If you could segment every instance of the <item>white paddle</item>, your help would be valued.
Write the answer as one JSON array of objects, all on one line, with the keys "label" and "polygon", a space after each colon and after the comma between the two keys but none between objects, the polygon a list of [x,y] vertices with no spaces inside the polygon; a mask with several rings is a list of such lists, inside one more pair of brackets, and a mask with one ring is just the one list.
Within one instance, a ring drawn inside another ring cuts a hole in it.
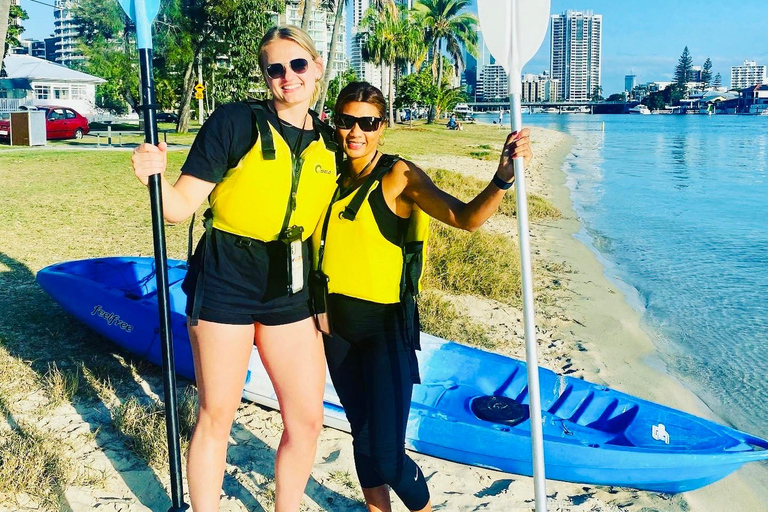
[{"label": "white paddle", "polygon": [[[522,83],[521,78],[522,67],[535,55],[542,43],[548,28],[550,16],[550,0],[478,0],[479,19],[485,43],[493,56],[505,69],[509,75],[510,113],[512,130],[518,132],[522,129],[521,108]],[[541,405],[537,357],[537,347],[533,301],[533,291],[529,239],[527,196],[525,188],[524,159],[517,157],[514,161],[518,225],[522,271],[524,318],[529,399],[536,512],[547,511],[546,499]]]}]

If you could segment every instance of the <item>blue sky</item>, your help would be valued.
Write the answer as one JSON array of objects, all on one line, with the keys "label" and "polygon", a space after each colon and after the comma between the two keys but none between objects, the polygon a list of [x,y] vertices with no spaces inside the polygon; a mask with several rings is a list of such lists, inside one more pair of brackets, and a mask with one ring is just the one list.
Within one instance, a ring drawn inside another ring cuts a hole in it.
[{"label": "blue sky", "polygon": [[[552,0],[552,13],[560,13],[566,10],[590,10],[603,16],[603,89],[606,95],[623,90],[624,76],[632,70],[640,82],[669,80],[683,48],[688,45],[695,65],[702,65],[707,56],[713,60],[713,73],[722,73],[724,86],[730,83],[730,67],[742,63],[745,59],[756,60],[761,64],[768,64],[768,32],[765,28],[768,11],[766,0],[743,0],[732,2],[708,0],[646,0],[642,1],[608,0]],[[25,23],[25,37],[39,39],[46,37],[53,31],[53,8],[29,1],[22,0],[22,6],[31,16]],[[525,72],[538,73],[549,67],[549,34],[540,51],[525,68]],[[52,5],[54,0],[39,0]]]}]

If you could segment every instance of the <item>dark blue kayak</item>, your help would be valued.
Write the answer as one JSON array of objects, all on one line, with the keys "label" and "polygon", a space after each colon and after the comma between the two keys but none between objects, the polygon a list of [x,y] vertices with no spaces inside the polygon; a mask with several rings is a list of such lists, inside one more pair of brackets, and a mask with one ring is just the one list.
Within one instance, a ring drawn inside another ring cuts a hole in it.
[{"label": "dark blue kayak", "polygon": [[[611,485],[673,493],[696,489],[725,477],[747,462],[768,459],[768,442],[745,433],[601,386],[540,368],[546,476],[551,479],[590,484]],[[423,334],[419,359],[423,384],[415,386],[407,430],[407,446],[417,452],[461,463],[526,475],[532,475],[531,449],[526,367],[525,362]],[[153,363],[162,364],[153,259],[112,257],[62,263],[42,269],[36,277],[41,287],[69,313],[121,347]],[[170,260],[169,269],[172,327],[177,373],[194,381],[194,369],[184,313],[186,298],[180,286],[186,272],[185,262]],[[275,394],[254,347],[242,396],[267,407],[278,408]],[[350,430],[332,385],[327,378],[325,397],[325,423],[331,427]]]}]

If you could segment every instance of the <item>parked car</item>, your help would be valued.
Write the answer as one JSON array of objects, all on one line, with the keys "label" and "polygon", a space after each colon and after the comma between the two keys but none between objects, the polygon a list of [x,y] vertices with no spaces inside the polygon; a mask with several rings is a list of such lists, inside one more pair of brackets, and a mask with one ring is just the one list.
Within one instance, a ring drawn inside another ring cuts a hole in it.
[{"label": "parked car", "polygon": [[[84,135],[89,132],[89,124],[86,118],[71,108],[52,105],[40,105],[36,106],[22,106],[19,110],[42,110],[46,111],[46,133],[47,139],[65,139],[69,138],[82,139]],[[0,138],[10,138],[10,116],[7,117],[3,116],[0,120]]]},{"label": "parked car", "polygon": [[178,123],[178,114],[169,112],[163,112],[161,111],[156,113],[156,120],[159,122],[163,122]]}]

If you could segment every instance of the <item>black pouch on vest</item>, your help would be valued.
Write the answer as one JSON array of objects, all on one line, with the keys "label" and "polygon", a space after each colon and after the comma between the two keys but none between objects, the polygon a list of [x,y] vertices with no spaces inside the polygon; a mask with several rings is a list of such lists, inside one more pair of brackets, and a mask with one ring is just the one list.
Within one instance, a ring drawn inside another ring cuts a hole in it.
[{"label": "black pouch on vest", "polygon": [[309,273],[309,295],[317,329],[324,334],[331,335],[332,331],[332,326],[328,306],[328,286],[329,278],[322,271],[314,270]]}]

